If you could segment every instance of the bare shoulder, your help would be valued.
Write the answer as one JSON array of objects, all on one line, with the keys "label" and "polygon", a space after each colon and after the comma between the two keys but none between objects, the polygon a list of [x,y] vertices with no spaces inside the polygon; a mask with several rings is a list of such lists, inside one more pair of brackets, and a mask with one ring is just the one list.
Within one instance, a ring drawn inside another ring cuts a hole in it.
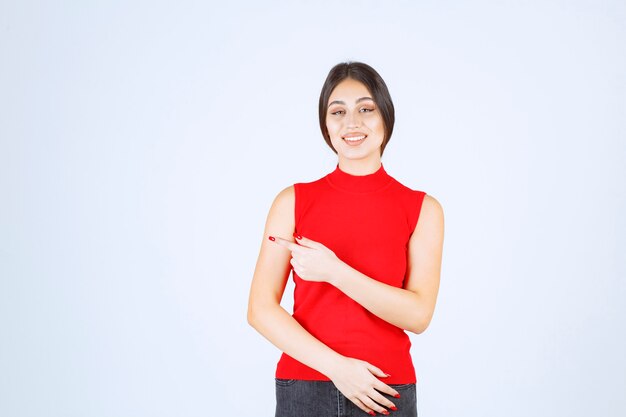
[{"label": "bare shoulder", "polygon": [[426,194],[422,203],[420,214],[416,228],[417,234],[421,231],[423,232],[427,230],[432,233],[437,230],[441,232],[443,231],[444,219],[444,214],[442,205],[433,195]]},{"label": "bare shoulder", "polygon": [[295,189],[294,185],[290,185],[279,192],[274,199],[269,213],[278,212],[282,214],[293,213],[295,205]]},{"label": "bare shoulder", "polygon": [[427,211],[430,215],[434,215],[443,217],[443,208],[440,202],[433,196],[429,194],[425,194],[424,199],[422,205],[422,211]]},{"label": "bare shoulder", "polygon": [[290,185],[279,192],[274,199],[268,215],[266,228],[268,233],[275,233],[281,236],[295,229],[295,217],[294,213],[295,205],[295,189],[294,185]]},{"label": "bare shoulder", "polygon": [[275,199],[275,201],[279,201],[283,203],[289,203],[291,199],[291,201],[295,200],[295,189],[294,185],[289,185],[280,191],[277,195]]}]

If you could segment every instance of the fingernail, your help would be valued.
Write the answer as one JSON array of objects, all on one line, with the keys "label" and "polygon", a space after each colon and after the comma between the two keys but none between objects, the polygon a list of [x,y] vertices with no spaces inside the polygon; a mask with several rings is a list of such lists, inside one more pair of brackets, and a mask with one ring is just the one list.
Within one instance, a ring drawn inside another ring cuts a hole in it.
[{"label": "fingernail", "polygon": [[274,241],[275,241],[275,237],[271,236],[269,236],[269,240]]},{"label": "fingernail", "polygon": [[302,239],[302,236],[300,235],[296,232],[295,233],[294,231],[293,236],[298,239]]},{"label": "fingernail", "polygon": [[390,374],[386,374],[387,378],[388,377],[392,376]]},{"label": "fingernail", "polygon": [[386,410],[385,410],[381,413],[384,415],[389,415],[390,413]]},{"label": "fingernail", "polygon": [[400,398],[400,394],[395,394],[394,397],[396,398]]},{"label": "fingernail", "polygon": [[394,411],[397,411],[398,410],[396,406],[391,406],[390,409]]},{"label": "fingernail", "polygon": [[373,411],[371,411],[367,414],[374,416],[377,414]]}]

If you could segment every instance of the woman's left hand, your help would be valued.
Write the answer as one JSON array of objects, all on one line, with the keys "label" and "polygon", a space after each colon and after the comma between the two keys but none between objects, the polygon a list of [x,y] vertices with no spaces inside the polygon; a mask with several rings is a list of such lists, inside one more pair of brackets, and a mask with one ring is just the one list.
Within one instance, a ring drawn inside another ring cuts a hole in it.
[{"label": "woman's left hand", "polygon": [[292,258],[290,262],[296,274],[303,280],[321,282],[328,282],[341,266],[343,262],[336,256],[334,252],[319,242],[303,237],[298,238],[296,233],[296,243],[278,237],[274,237],[274,242],[283,246],[290,250],[292,254]]}]

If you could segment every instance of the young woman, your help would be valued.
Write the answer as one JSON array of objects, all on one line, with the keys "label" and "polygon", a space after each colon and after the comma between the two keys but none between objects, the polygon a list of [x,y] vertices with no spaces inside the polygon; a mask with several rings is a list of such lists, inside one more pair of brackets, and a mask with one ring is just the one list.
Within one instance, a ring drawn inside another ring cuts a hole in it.
[{"label": "young woman", "polygon": [[[444,230],[443,210],[438,201],[424,192],[406,187],[387,173],[380,159],[390,139],[394,123],[394,107],[385,82],[374,69],[362,62],[340,63],[332,68],[322,88],[319,104],[320,127],[326,142],[338,156],[336,169],[316,181],[291,185],[277,195],[270,209],[250,291],[248,321],[259,332],[283,352],[276,371],[276,417],[308,417],[376,415],[417,416],[416,376],[409,351],[411,344],[405,330],[418,334],[427,328],[433,315],[439,286]],[[291,271],[295,282],[293,316],[279,305]]]}]

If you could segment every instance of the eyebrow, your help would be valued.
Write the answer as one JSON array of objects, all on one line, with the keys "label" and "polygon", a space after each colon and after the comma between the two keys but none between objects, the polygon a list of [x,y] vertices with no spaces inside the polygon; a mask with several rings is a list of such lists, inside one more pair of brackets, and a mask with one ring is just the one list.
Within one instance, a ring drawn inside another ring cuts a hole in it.
[{"label": "eyebrow", "polygon": [[[334,100],[333,102],[329,103],[328,107],[329,107],[334,104],[340,104],[344,105],[347,104],[343,101],[339,100]],[[358,99],[357,99],[355,103],[358,103],[365,100],[374,100],[370,97],[362,97]]]}]

